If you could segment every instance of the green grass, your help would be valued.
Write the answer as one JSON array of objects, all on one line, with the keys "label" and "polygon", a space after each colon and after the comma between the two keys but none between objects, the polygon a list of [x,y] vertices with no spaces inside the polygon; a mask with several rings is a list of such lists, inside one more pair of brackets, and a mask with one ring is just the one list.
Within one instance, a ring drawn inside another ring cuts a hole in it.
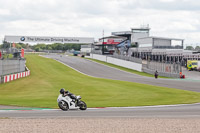
[{"label": "green grass", "polygon": [[25,78],[19,79],[15,81],[4,84],[0,84],[0,104],[5,105],[10,105],[30,107],[59,108],[57,106],[57,97],[59,93],[60,88],[64,88],[70,91],[75,94],[80,94],[89,107],[93,107],[134,106],[160,105],[169,104],[174,104],[195,103],[200,102],[200,93],[168,88],[148,85],[136,83],[121,81],[95,78],[83,75],[64,65],[54,60],[41,57],[34,55],[26,55],[27,62],[27,66],[31,71],[31,76]]},{"label": "green grass", "polygon": [[[154,77],[154,75],[142,72],[137,71],[132,69],[127,68],[116,65],[102,61],[96,60],[97,59],[86,58],[86,59],[94,61],[98,63],[99,63],[109,66],[119,69],[125,71],[139,75],[149,77]],[[158,76],[160,77],[158,78],[170,78],[168,77]]]},{"label": "green grass", "polygon": [[0,117],[0,119],[9,119],[11,118],[5,117]]}]

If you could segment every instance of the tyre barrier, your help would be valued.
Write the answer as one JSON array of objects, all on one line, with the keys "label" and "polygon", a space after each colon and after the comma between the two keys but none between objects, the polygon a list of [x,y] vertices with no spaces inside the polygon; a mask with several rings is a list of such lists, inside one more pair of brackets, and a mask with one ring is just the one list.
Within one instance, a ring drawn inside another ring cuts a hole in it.
[{"label": "tyre barrier", "polygon": [[[26,77],[30,75],[30,70],[24,72],[13,74],[3,76],[3,83],[11,82],[11,81],[21,78]],[[1,81],[2,81],[2,80],[1,79]]]}]

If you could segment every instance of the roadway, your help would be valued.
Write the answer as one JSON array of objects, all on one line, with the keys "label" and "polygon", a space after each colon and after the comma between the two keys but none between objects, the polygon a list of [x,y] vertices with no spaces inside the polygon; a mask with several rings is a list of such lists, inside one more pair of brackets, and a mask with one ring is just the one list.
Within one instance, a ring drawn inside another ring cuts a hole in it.
[{"label": "roadway", "polygon": [[190,104],[186,105],[172,105],[164,106],[166,105],[160,106],[156,106],[136,107],[130,107],[102,108],[90,108],[85,111],[77,110],[73,110],[63,111],[58,109],[40,110],[8,110],[0,110],[0,118],[7,118],[5,117],[12,118],[60,118],[77,117],[75,118],[84,117],[89,117],[87,118],[96,117],[107,117],[120,118],[124,117],[131,118],[178,118],[200,118],[200,104]]}]

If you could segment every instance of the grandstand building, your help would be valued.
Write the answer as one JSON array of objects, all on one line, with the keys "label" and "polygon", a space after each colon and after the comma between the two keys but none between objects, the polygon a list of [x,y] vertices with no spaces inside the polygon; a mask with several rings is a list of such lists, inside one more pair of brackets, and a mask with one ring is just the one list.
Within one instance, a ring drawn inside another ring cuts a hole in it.
[{"label": "grandstand building", "polygon": [[[99,42],[94,45],[94,50],[98,50],[101,51],[101,48],[104,44],[108,49],[112,49],[113,52],[114,50],[119,43],[120,45],[120,41],[128,40],[131,42],[131,46],[128,50],[128,54],[125,55],[127,56],[131,56],[145,60],[149,60],[161,62],[179,62],[183,64],[181,65],[185,65],[188,59],[193,59],[200,60],[200,53],[194,53],[193,51],[185,50],[184,49],[184,39],[162,37],[150,36],[150,30],[149,26],[142,26],[144,27],[136,28],[131,28],[131,30],[130,31],[126,31],[112,32],[112,36],[106,37],[99,39]],[[117,40],[119,41],[114,41]]]}]

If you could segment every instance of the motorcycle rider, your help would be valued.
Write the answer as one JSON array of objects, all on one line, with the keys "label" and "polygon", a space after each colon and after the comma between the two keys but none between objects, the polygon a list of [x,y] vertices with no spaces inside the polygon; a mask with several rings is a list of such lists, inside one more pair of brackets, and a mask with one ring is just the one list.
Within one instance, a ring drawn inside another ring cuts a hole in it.
[{"label": "motorcycle rider", "polygon": [[158,71],[156,70],[154,75],[157,80],[158,77]]},{"label": "motorcycle rider", "polygon": [[[73,101],[76,105],[76,100],[77,100],[75,95],[74,94],[69,92],[70,91],[65,91],[65,89],[63,88],[60,89],[60,94],[62,94],[65,98],[65,96],[69,96],[72,100],[72,103]],[[70,104],[71,104],[71,103],[70,102]]]}]

